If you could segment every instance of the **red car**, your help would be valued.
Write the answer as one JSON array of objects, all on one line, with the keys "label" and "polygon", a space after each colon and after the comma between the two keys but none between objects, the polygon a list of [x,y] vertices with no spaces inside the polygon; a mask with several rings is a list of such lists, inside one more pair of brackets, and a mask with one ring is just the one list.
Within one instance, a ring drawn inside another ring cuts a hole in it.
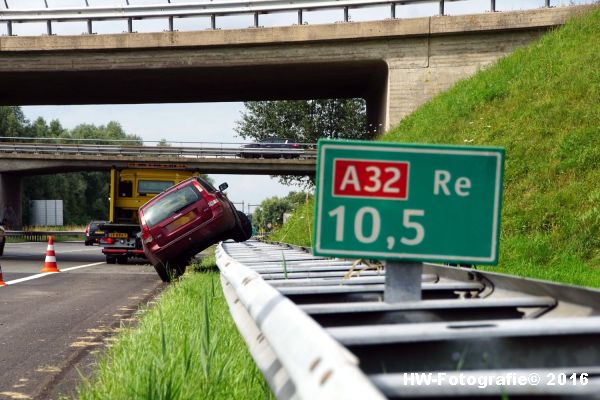
[{"label": "red car", "polygon": [[226,183],[221,184],[218,190],[202,177],[194,177],[183,181],[161,193],[145,204],[139,210],[139,218],[142,230],[141,237],[144,253],[153,265],[162,280],[168,282],[184,273],[187,266],[194,255],[217,242],[231,238],[237,241],[244,241],[250,238],[252,230],[247,216],[236,208],[222,192],[228,187]]}]

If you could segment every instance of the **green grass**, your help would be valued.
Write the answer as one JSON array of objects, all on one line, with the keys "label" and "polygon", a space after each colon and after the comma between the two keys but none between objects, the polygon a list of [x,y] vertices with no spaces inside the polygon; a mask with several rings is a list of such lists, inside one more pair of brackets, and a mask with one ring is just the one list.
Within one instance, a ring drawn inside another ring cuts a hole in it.
[{"label": "green grass", "polygon": [[214,245],[207,249],[202,252],[203,257],[199,260],[194,262],[191,266],[192,270],[197,272],[208,271],[217,271],[218,269],[216,262],[216,255],[215,257],[216,246]]},{"label": "green grass", "polygon": [[404,142],[494,145],[505,147],[507,155],[502,216],[500,265],[493,270],[539,278],[600,287],[600,8],[596,8],[592,13],[572,20],[563,27],[543,37],[540,41],[518,51],[470,79],[460,82],[453,88],[434,99],[403,120],[398,126],[380,139],[388,141]]},{"label": "green grass", "polygon": [[[571,20],[563,27],[543,36],[541,40],[519,50],[469,79],[459,82],[451,89],[435,98],[401,121],[399,125],[379,139],[391,142],[487,145],[501,146],[506,149],[506,155],[499,266],[487,268],[495,271],[600,288],[600,6],[589,14]],[[311,220],[305,220],[302,226],[293,218],[272,237],[283,241],[307,245],[311,238],[306,232]]]},{"label": "green grass", "polygon": [[269,237],[270,240],[301,245],[299,246],[311,247],[312,243],[312,229],[314,206],[314,200],[310,199],[308,201],[296,209],[288,221],[279,228],[274,231]]},{"label": "green grass", "polygon": [[218,272],[186,274],[180,282],[171,285],[162,295],[156,307],[145,311],[136,329],[128,329],[121,333],[118,339],[99,361],[97,375],[80,387],[78,393],[81,400],[104,399],[260,399],[274,398],[260,372],[256,367],[231,317],[220,287]]}]

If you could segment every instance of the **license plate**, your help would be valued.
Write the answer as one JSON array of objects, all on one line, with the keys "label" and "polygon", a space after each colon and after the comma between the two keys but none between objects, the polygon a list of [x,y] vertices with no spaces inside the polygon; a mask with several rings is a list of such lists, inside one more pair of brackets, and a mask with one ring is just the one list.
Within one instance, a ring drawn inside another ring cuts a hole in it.
[{"label": "license plate", "polygon": [[186,224],[194,220],[197,216],[196,212],[193,209],[192,211],[180,217],[166,226],[166,228],[169,233]]},{"label": "license plate", "polygon": [[98,230],[97,231],[96,229],[95,234],[99,235],[100,234],[104,234],[104,231]]},{"label": "license plate", "polygon": [[111,232],[113,233],[109,233],[109,237],[116,238],[127,238],[128,236],[128,234],[127,233],[117,232]]}]

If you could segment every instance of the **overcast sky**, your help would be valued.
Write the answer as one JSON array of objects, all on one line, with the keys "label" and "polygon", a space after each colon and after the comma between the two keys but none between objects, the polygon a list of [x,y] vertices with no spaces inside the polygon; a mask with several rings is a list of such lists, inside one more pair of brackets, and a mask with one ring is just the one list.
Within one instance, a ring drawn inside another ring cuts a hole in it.
[{"label": "overcast sky", "polygon": [[[243,103],[189,103],[183,104],[115,105],[53,106],[29,106],[22,108],[30,121],[42,116],[47,121],[58,119],[65,128],[73,128],[81,123],[106,124],[110,121],[118,121],[127,133],[139,135],[146,141],[157,141],[163,138],[178,142],[240,142],[233,129],[235,122],[243,109]],[[228,196],[235,202],[257,204],[267,197],[284,195],[297,188],[280,185],[276,180],[266,176],[211,175],[217,184],[225,181],[229,182]],[[446,3],[446,14],[478,13],[489,11],[490,0],[465,0]],[[428,4],[397,6],[397,17],[402,18],[436,15],[438,3]],[[389,19],[389,5],[350,11],[351,21]],[[308,24],[331,23],[344,19],[342,9],[318,12],[305,12],[304,17]],[[253,22],[252,15],[231,17],[221,17],[217,19],[217,27],[221,29],[249,28]],[[497,10],[510,10],[543,6],[545,0],[496,0]],[[291,25],[296,22],[296,12],[260,16],[260,25],[267,26]],[[175,29],[182,31],[206,29],[211,25],[208,18],[175,19]],[[45,24],[41,23],[13,24],[13,33],[20,36],[45,34]],[[59,35],[78,35],[85,31],[85,23],[53,23],[53,32]],[[165,30],[168,26],[165,19],[134,21],[134,30],[140,32]],[[126,30],[126,22],[108,21],[94,24],[94,33],[120,33]],[[44,8],[44,0],[8,0],[9,8]],[[66,7],[83,5],[85,0],[47,0],[50,7]],[[89,0],[90,6],[111,5],[124,5],[126,0]],[[552,0],[553,6],[575,3],[593,3],[593,0],[578,0],[572,1]],[[130,4],[145,4],[166,3],[166,0],[130,0]],[[6,35],[6,24],[0,24],[0,35]],[[189,3],[193,0],[171,0],[172,3]],[[0,1],[0,11],[5,7]]]}]

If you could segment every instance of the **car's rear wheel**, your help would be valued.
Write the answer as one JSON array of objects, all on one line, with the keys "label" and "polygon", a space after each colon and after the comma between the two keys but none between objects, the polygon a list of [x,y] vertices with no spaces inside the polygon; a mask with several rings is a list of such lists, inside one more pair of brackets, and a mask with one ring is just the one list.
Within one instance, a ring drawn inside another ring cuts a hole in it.
[{"label": "car's rear wheel", "polygon": [[109,264],[115,264],[117,260],[118,259],[114,256],[112,256],[106,255],[106,263]]},{"label": "car's rear wheel", "polygon": [[178,278],[185,273],[188,263],[189,265],[190,259],[188,258],[184,258],[182,259],[176,259],[171,261],[167,263],[167,265],[160,263],[154,266],[155,269],[160,278],[164,282],[170,282]]},{"label": "car's rear wheel", "polygon": [[234,232],[231,238],[237,242],[242,242],[248,240],[252,235],[252,227],[250,222],[246,214],[240,211],[236,210],[238,216],[239,224],[234,228]]},{"label": "car's rear wheel", "polygon": [[116,260],[118,264],[127,264],[128,261],[127,256],[118,256]]},{"label": "car's rear wheel", "polygon": [[3,254],[4,249],[6,241],[6,237],[5,239],[4,237],[0,243],[0,256],[4,255]]}]

